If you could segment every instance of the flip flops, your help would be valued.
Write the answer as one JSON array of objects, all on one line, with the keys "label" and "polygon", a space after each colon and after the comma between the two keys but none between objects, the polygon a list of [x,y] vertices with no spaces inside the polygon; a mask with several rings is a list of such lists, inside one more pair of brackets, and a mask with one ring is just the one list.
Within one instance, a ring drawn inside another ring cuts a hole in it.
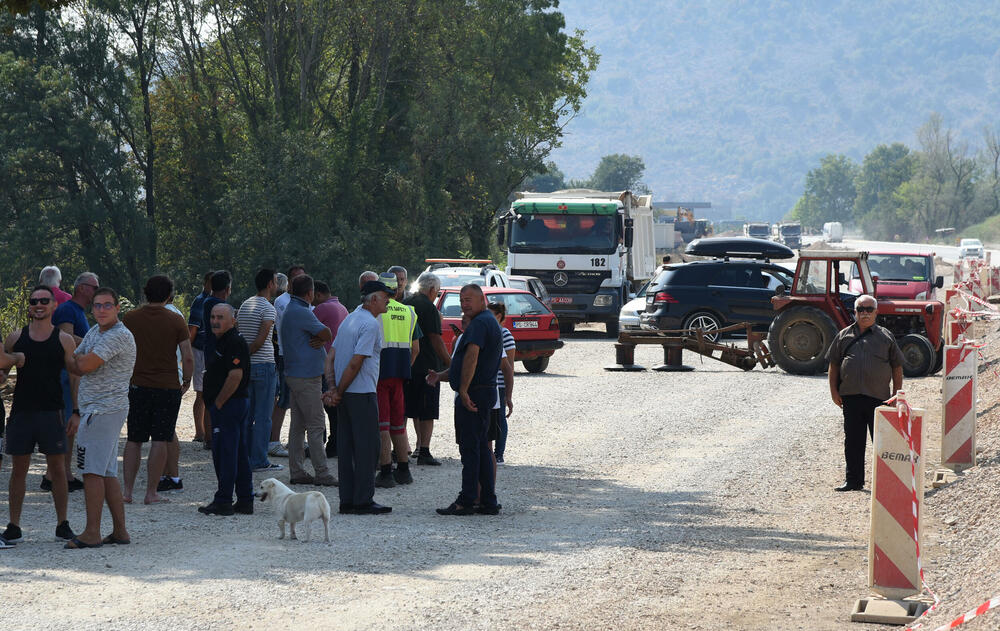
[{"label": "flip flops", "polygon": [[113,534],[109,534],[102,540],[102,544],[113,545],[130,545],[130,539],[117,539]]},{"label": "flip flops", "polygon": [[78,537],[73,537],[70,541],[65,544],[64,549],[76,549],[99,548],[103,545],[103,543],[93,544],[88,544],[82,541]]}]

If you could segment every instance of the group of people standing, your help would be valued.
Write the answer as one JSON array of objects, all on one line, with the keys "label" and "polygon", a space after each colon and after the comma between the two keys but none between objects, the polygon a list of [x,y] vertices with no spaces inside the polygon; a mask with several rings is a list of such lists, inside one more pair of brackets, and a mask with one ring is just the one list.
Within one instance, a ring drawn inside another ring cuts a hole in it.
[{"label": "group of people standing", "polygon": [[[176,423],[183,394],[194,385],[195,438],[211,449],[218,487],[213,500],[197,510],[210,516],[253,513],[252,473],[284,470],[270,458],[287,455],[290,485],[339,486],[341,514],[387,514],[392,508],[374,502],[375,488],[411,484],[410,457],[421,465],[441,465],[429,450],[434,424],[439,415],[440,381],[448,381],[455,392],[455,428],[463,465],[462,491],[441,515],[498,514],[493,444],[511,406],[513,339],[500,325],[504,314],[489,312],[483,290],[474,284],[461,289],[465,328],[449,355],[441,336],[441,316],[434,304],[441,281],[429,271],[417,277],[415,293],[406,297],[407,270],[397,265],[385,273],[364,272],[358,280],[362,303],[351,313],[323,282],[314,281],[301,266],[292,266],[285,275],[263,268],[255,276],[256,293],[236,308],[228,303],[233,279],[226,270],[209,273],[186,321],[173,303],[174,283],[165,275],[152,276],[144,286],[145,304],[122,315],[119,295],[88,272],[77,277],[72,295],[59,289],[59,269],[47,268],[29,295],[29,324],[7,336],[0,358],[0,370],[17,369],[10,420],[0,424],[3,449],[12,458],[8,525],[0,535],[0,550],[23,540],[20,522],[30,458],[36,447],[47,459],[41,488],[52,492],[57,515],[56,536],[72,549],[131,542],[125,523],[125,504],[131,503],[145,441],[150,443],[144,504],[168,503],[162,492],[182,489]],[[68,492],[84,489],[88,524],[77,535],[67,521]],[[117,476],[118,440],[127,425],[122,487]],[[101,535],[101,513],[106,503],[114,523],[110,535]],[[418,442],[410,451],[405,419],[413,418]],[[280,443],[281,426],[291,410],[287,451]],[[70,464],[75,440],[77,468],[84,480],[74,478]],[[97,324],[90,327],[85,314],[89,306]],[[327,460],[338,458],[335,476]]]}]

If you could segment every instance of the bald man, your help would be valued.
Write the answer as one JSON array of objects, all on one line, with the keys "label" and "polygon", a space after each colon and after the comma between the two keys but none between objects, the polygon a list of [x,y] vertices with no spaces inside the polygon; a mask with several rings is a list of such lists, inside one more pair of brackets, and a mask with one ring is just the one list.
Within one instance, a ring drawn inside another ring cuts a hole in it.
[{"label": "bald man", "polygon": [[[212,420],[212,455],[218,482],[218,489],[211,504],[197,508],[202,514],[226,516],[236,513],[253,514],[253,493],[248,444],[250,360],[249,346],[235,328],[235,313],[233,307],[225,302],[213,306],[210,315],[211,330],[216,339],[212,357],[205,356],[207,366],[204,381],[204,398]],[[234,488],[238,502],[233,503]]]}]

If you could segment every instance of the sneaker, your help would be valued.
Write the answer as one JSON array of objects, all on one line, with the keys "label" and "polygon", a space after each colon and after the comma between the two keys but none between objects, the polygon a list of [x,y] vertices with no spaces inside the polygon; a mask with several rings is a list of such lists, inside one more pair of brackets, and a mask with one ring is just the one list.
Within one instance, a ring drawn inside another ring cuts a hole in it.
[{"label": "sneaker", "polygon": [[210,450],[212,449],[212,445],[211,441],[206,440],[203,445],[203,450]]},{"label": "sneaker", "polygon": [[505,463],[503,456],[496,456],[496,464],[499,466],[503,466]]},{"label": "sneaker", "polygon": [[51,480],[43,476],[40,484],[40,488],[42,491],[51,492],[52,490],[52,484]]},{"label": "sneaker", "polygon": [[260,467],[254,468],[253,472],[257,473],[264,472],[274,472],[281,471],[285,468],[283,465],[271,463],[268,463],[267,465]]},{"label": "sneaker", "polygon": [[179,491],[183,490],[183,481],[179,480],[175,482],[169,477],[165,477],[160,479],[157,486],[157,492]]},{"label": "sneaker", "polygon": [[286,448],[282,446],[280,442],[269,442],[268,452],[267,452],[269,456],[280,457],[288,458],[288,452]]},{"label": "sneaker", "polygon": [[23,540],[22,532],[20,528],[12,523],[8,523],[6,529],[0,535],[6,542],[13,544]]},{"label": "sneaker", "polygon": [[218,504],[213,501],[209,505],[198,507],[198,512],[208,515],[230,516],[234,514],[234,508],[232,504],[222,505],[223,504]]},{"label": "sneaker", "polygon": [[84,489],[84,485],[82,481],[76,478],[72,478],[74,479],[68,481],[68,491],[72,492]]},{"label": "sneaker", "polygon": [[413,478],[408,468],[404,470],[397,468],[393,473],[394,481],[395,479],[396,484],[403,485],[407,485],[413,483]]},{"label": "sneaker", "polygon": [[57,527],[55,532],[56,540],[71,540],[76,536],[70,527],[68,521],[62,521]]},{"label": "sneaker", "polygon": [[417,458],[417,465],[441,466],[441,462],[432,456],[428,448],[423,448]]},{"label": "sneaker", "polygon": [[15,547],[15,544],[11,543],[7,541],[2,537],[0,537],[0,550],[5,549],[11,549]]},{"label": "sneaker", "polygon": [[375,487],[380,488],[392,488],[396,486],[396,482],[391,472],[380,471],[375,478]]},{"label": "sneaker", "polygon": [[252,515],[254,511],[253,501],[252,500],[248,501],[238,501],[232,506],[233,512],[241,514]]},{"label": "sneaker", "polygon": [[289,482],[290,485],[315,485],[315,480],[313,476],[305,473],[302,477],[295,478],[291,478]]}]

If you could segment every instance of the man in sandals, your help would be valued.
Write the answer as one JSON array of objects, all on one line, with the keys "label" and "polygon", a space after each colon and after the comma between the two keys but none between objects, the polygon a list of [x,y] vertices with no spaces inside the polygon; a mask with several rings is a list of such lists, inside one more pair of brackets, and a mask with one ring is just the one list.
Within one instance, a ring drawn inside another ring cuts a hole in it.
[{"label": "man in sandals", "polygon": [[[70,372],[81,376],[77,399],[81,414],[76,447],[77,465],[83,475],[87,519],[85,529],[64,546],[68,549],[98,547],[105,543],[127,544],[131,541],[125,526],[125,511],[121,487],[117,475],[118,440],[129,411],[129,388],[136,357],[136,343],[132,334],[118,318],[120,308],[118,294],[111,288],[98,288],[94,294],[92,308],[97,325],[90,329],[75,352],[73,365],[67,366]],[[102,510],[106,502],[113,521],[113,531],[105,539],[101,537]]]}]

